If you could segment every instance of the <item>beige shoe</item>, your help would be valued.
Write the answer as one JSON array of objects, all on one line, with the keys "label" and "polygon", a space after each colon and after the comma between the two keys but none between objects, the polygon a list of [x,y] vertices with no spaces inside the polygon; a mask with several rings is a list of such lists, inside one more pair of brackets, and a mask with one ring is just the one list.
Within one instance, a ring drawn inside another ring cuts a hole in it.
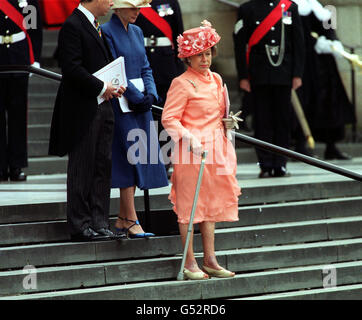
[{"label": "beige shoe", "polygon": [[235,276],[235,273],[225,269],[224,268],[220,269],[216,269],[210,268],[206,266],[203,266],[203,270],[210,276],[211,276],[219,278],[230,278]]},{"label": "beige shoe", "polygon": [[186,281],[187,279],[194,280],[204,280],[209,278],[209,276],[203,272],[201,271],[196,272],[192,272],[189,270],[185,268],[184,269],[184,277]]}]

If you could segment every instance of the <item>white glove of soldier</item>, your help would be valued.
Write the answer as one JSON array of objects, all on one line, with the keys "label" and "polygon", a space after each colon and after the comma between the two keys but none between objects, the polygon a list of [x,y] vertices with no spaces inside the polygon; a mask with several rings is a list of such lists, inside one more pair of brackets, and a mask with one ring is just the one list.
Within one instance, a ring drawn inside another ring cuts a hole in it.
[{"label": "white glove of soldier", "polygon": [[322,36],[318,37],[317,41],[314,47],[315,51],[319,54],[333,54],[333,51],[332,46],[333,42],[325,37],[326,36]]},{"label": "white glove of soldier", "polygon": [[[38,68],[40,68],[40,63],[38,62],[33,62],[35,63],[31,64],[31,66]],[[30,72],[29,77],[32,77],[33,74],[31,73]]]}]

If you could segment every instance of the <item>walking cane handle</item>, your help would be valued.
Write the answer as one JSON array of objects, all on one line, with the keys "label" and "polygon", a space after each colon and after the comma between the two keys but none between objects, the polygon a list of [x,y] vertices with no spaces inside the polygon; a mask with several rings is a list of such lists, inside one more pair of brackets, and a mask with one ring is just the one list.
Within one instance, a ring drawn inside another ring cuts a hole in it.
[{"label": "walking cane handle", "polygon": [[201,158],[202,156],[202,160],[205,160],[208,154],[208,150],[204,150],[202,153]]}]

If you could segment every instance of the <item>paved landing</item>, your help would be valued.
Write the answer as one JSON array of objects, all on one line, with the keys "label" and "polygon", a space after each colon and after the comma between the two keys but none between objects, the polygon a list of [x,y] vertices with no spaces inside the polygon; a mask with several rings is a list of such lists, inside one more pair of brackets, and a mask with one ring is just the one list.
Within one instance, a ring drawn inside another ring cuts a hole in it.
[{"label": "paved landing", "polygon": [[[49,175],[29,175],[27,182],[0,182],[0,206],[8,205],[41,203],[62,202],[66,201],[66,174],[53,174]],[[288,163],[288,169],[293,176],[285,178],[269,178],[261,179],[257,178],[259,171],[257,164],[239,164],[237,170],[237,176],[239,181],[239,185],[243,188],[273,185],[290,185],[302,183],[308,183],[336,181],[347,181],[351,179],[299,162],[291,162]],[[362,156],[348,161],[330,161],[335,165],[362,174]],[[170,186],[162,188],[150,190],[150,195],[165,194],[169,194]],[[112,189],[111,197],[115,198],[119,196],[119,189]],[[143,196],[143,191],[136,189],[136,196]]]}]

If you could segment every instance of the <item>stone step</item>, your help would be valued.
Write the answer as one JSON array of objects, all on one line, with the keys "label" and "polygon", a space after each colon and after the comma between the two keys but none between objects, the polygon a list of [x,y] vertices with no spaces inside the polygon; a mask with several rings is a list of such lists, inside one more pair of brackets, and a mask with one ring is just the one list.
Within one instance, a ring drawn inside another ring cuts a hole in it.
[{"label": "stone step", "polygon": [[[48,155],[49,143],[49,133],[47,139],[37,140],[32,140],[28,141],[28,153],[29,157],[43,157],[46,155]],[[44,130],[43,133],[44,134],[45,129],[33,129],[41,131]],[[43,126],[47,126],[49,125],[45,125]],[[50,127],[48,130],[50,131]]]},{"label": "stone step", "polygon": [[28,125],[36,125],[43,124],[50,125],[51,123],[52,116],[53,112],[53,110],[49,108],[43,108],[37,109],[33,108],[29,108],[28,113]]},{"label": "stone step", "polygon": [[[59,291],[2,297],[1,299],[6,300],[49,299],[64,299],[71,300],[86,299],[91,300],[95,299],[114,300],[196,300],[239,297],[260,294],[267,292],[271,293],[276,292],[311,288],[315,289],[319,289],[323,288],[323,284],[325,265],[314,265],[316,266],[285,268],[286,269],[239,274],[233,278],[225,279],[211,279],[202,281],[171,281],[151,282],[117,285],[107,285],[105,277],[101,279],[105,286],[91,288]],[[333,264],[338,276],[338,285],[345,285],[360,284],[362,281],[362,260],[353,262],[337,263]]]},{"label": "stone step", "polygon": [[33,141],[44,140],[49,140],[50,134],[50,124],[34,124],[32,125],[28,125],[28,139],[30,143],[31,147],[28,151],[31,155],[32,156],[36,153],[33,149],[33,145],[31,144]]},{"label": "stone step", "polygon": [[[26,265],[43,266],[50,266],[55,265],[130,259],[135,258],[144,258],[175,255],[181,251],[179,236],[168,236],[145,239],[112,241],[88,243],[75,243],[71,242],[61,243],[54,243],[1,247],[2,258],[0,262],[0,270],[8,269],[21,268]],[[221,229],[215,230],[215,250],[226,250],[298,243],[357,238],[362,237],[362,216],[358,217],[349,217],[267,225]],[[24,237],[24,243],[30,239],[34,242],[37,237],[41,237],[39,227],[43,224],[49,224],[48,235],[57,234],[57,230],[52,230],[50,223],[35,223],[30,234],[24,234],[16,231],[16,227],[8,228],[9,232],[3,236],[1,243],[7,245],[7,238],[18,238]],[[196,234],[194,240],[194,247],[196,252],[202,251],[201,234]],[[63,237],[67,235],[65,227],[58,236]],[[38,239],[39,243],[44,239]],[[123,249],[127,246],[127,250]]]},{"label": "stone step", "polygon": [[356,284],[354,285],[344,285],[340,286],[328,287],[321,289],[317,289],[301,290],[281,293],[269,294],[259,296],[242,298],[238,299],[230,299],[233,300],[361,300],[362,294],[362,284]]},{"label": "stone step", "polygon": [[[160,281],[176,279],[178,274],[182,258],[180,254],[176,256],[159,258],[85,264],[50,267],[36,267],[37,277],[37,287],[29,291],[23,287],[24,274],[23,269],[0,272],[0,296],[59,290],[86,288],[104,285],[115,285],[123,283],[132,283],[146,281]],[[340,263],[345,261],[358,260],[362,251],[362,239],[327,241],[308,244],[287,245],[257,248],[222,251],[217,251],[217,258],[220,264],[237,273],[242,273],[284,268],[322,264],[328,266],[334,263]],[[198,263],[202,266],[202,254],[196,254]]]},{"label": "stone step", "polygon": [[[346,199],[310,201],[294,202],[283,204],[264,205],[239,207],[239,221],[230,223],[226,222],[221,223],[217,223],[216,227],[220,229],[251,226],[270,225],[278,223],[310,221],[326,219],[358,216],[362,216],[362,197],[358,197]],[[44,221],[21,223],[8,223],[0,224],[0,245],[12,245],[17,244],[62,241],[68,240],[68,235],[65,212],[60,216],[44,212]],[[177,230],[176,216],[171,210],[152,211],[150,219],[151,223],[148,231],[153,232],[158,235],[167,234],[173,230]],[[114,209],[110,215],[110,225],[114,225],[118,210]],[[137,212],[142,225],[144,222],[144,212]],[[339,210],[343,207],[342,214]],[[51,220],[52,218],[58,219],[62,220]]]},{"label": "stone step", "polygon": [[[47,94],[50,99],[48,100],[52,102],[52,97],[57,95],[56,94],[59,86],[59,82],[47,79],[37,76],[36,77],[35,75],[30,78],[29,83],[28,93],[28,97],[32,99],[38,95],[41,94]],[[40,106],[35,105],[35,103],[31,103],[30,108],[34,106],[38,107]],[[53,108],[53,103],[52,106]]]},{"label": "stone step", "polygon": [[41,56],[43,57],[41,58],[53,58],[53,56],[55,52],[57,45],[57,41],[51,41],[43,43]]},{"label": "stone step", "polygon": [[65,173],[67,170],[67,165],[68,157],[52,157],[50,156],[46,157],[42,156],[34,159],[34,157],[28,159],[28,167],[24,169],[27,175],[47,175],[61,173]]},{"label": "stone step", "polygon": [[[239,199],[239,205],[244,207],[248,205],[256,206],[250,210],[256,215],[251,218],[257,220],[264,216],[260,214],[266,204],[274,204],[291,202],[311,200],[321,200],[331,198],[360,197],[362,193],[360,182],[338,178],[331,180],[316,176],[310,177],[298,177],[281,179],[262,179],[251,181],[246,185],[242,180],[238,182],[242,187],[243,194]],[[24,222],[61,220],[65,219],[66,205],[66,188],[65,181],[55,184],[50,181],[44,182],[40,180],[34,181],[30,179],[25,183],[21,184],[15,183],[0,186],[3,197],[0,208],[0,224]],[[170,186],[158,189],[150,190],[150,209],[158,212],[172,209],[168,196],[170,190]],[[119,193],[118,189],[112,189],[110,213],[119,212]],[[143,192],[137,189],[135,197],[136,211],[144,211],[144,201]],[[321,212],[325,212],[324,203],[320,202]],[[289,215],[287,211],[280,209],[281,214]],[[270,207],[273,212],[278,212],[279,208]],[[338,201],[336,207],[332,212],[338,212]],[[355,209],[352,202],[350,211]],[[286,204],[284,209],[288,211],[288,205]],[[361,199],[357,198],[357,205]],[[302,213],[309,216],[306,211]]]},{"label": "stone step", "polygon": [[45,110],[43,109],[53,111],[54,106],[56,97],[56,91],[53,93],[44,92],[42,93],[38,92],[30,94],[28,98],[29,102],[29,110],[33,110],[34,109],[35,111],[40,110],[40,111]]},{"label": "stone step", "polygon": [[58,39],[59,31],[60,30],[52,30],[44,29],[43,32],[43,43],[54,42],[56,43]]}]

